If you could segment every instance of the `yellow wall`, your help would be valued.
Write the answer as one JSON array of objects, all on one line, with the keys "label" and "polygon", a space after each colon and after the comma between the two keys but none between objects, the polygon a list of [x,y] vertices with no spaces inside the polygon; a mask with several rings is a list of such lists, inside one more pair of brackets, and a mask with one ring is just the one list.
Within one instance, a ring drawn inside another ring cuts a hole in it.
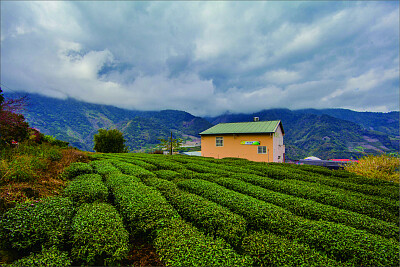
[{"label": "yellow wall", "polygon": [[[258,135],[260,134],[232,134],[230,135],[203,135],[201,138],[201,150],[202,156],[207,157],[219,158],[232,157],[245,158],[252,161],[265,162],[273,162],[273,138],[272,134]],[[267,146],[267,154],[258,154],[258,145],[244,145],[240,143],[243,141],[260,141],[260,146]],[[216,136],[223,137],[223,147],[217,147],[216,145]]]}]

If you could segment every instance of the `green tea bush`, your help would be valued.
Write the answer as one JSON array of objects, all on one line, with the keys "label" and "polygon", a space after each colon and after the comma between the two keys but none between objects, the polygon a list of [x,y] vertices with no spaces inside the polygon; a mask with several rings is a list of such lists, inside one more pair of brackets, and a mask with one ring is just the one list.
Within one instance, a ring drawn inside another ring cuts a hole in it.
[{"label": "green tea bush", "polygon": [[182,217],[213,236],[218,236],[223,238],[233,245],[238,245],[242,238],[246,230],[247,224],[243,217],[233,213],[226,208],[199,196],[179,190],[173,182],[156,178],[151,178],[148,184],[155,187],[160,191],[161,191],[168,201],[178,212]]},{"label": "green tea bush", "polygon": [[154,174],[158,177],[165,180],[169,180],[171,181],[178,178],[183,178],[183,175],[180,173],[170,170],[158,170],[160,171],[155,171]]},{"label": "green tea bush", "polygon": [[108,194],[108,189],[102,181],[102,177],[98,174],[86,174],[77,176],[74,180],[70,181],[68,185],[64,190],[63,195],[70,198],[74,201],[75,205],[79,206],[84,203],[103,202],[107,202]]},{"label": "green tea bush", "polygon": [[337,266],[341,264],[323,254],[311,248],[307,245],[278,236],[271,233],[259,232],[252,232],[243,239],[242,246],[243,251],[254,258],[254,264],[257,266]]},{"label": "green tea bush", "polygon": [[88,174],[93,172],[93,169],[88,163],[76,162],[71,164],[70,165],[68,168],[66,168],[62,176],[68,179],[72,179],[77,176],[85,174]]},{"label": "green tea bush", "polygon": [[399,237],[399,227],[393,223],[383,221],[361,214],[349,211],[332,206],[319,203],[312,200],[297,197],[273,191],[238,180],[230,178],[218,177],[214,177],[207,180],[215,182],[227,188],[256,198],[276,205],[284,208],[290,211],[294,214],[313,220],[325,220],[333,222],[340,223],[376,234],[384,237],[398,239]]},{"label": "green tea bush", "polygon": [[51,247],[47,249],[45,247],[41,252],[36,254],[32,253],[28,256],[14,262],[9,266],[14,267],[20,267],[33,266],[37,267],[48,266],[63,267],[72,265],[72,262],[68,255],[68,252],[64,251],[60,251],[55,247]]},{"label": "green tea bush", "polygon": [[214,239],[209,236],[206,236],[194,227],[181,219],[174,219],[158,231],[154,242],[154,246],[162,261],[168,266],[252,266],[253,262],[249,256],[243,256],[238,254],[222,239]]},{"label": "green tea bush", "polygon": [[1,246],[5,249],[15,249],[26,252],[32,251],[43,244],[47,247],[55,245],[62,250],[69,242],[69,238],[71,231],[71,225],[74,214],[73,202],[68,198],[54,197],[28,203],[19,204],[2,215],[0,222],[0,238]]},{"label": "green tea bush", "polygon": [[230,177],[247,182],[270,190],[292,195],[295,196],[306,199],[310,199],[320,203],[337,207],[343,209],[363,214],[389,222],[398,223],[398,201],[391,200],[377,197],[369,196],[340,189],[330,187],[314,183],[309,183],[297,180],[284,181],[276,180],[251,174],[237,174]]},{"label": "green tea bush", "polygon": [[[295,179],[310,182],[314,182],[343,189],[361,193],[369,195],[376,196],[391,198],[395,200],[399,200],[400,194],[399,187],[391,186],[378,185],[360,184],[352,183],[339,180],[332,176],[327,177],[323,175],[310,172],[293,168],[289,170],[293,174],[290,176],[286,176],[286,178],[291,179]],[[284,165],[274,165],[273,168],[284,171],[289,171],[287,167]]]},{"label": "green tea bush", "polygon": [[155,177],[155,174],[139,166],[134,165],[132,164],[120,161],[112,161],[113,165],[119,169],[123,173],[128,175],[132,175],[142,179],[145,179],[149,177]]},{"label": "green tea bush", "polygon": [[102,160],[98,160],[92,161],[89,163],[92,167],[94,171],[103,176],[113,173],[121,173],[121,171],[112,164],[112,161],[114,161],[109,159],[106,159]]},{"label": "green tea bush", "polygon": [[124,227],[122,219],[114,207],[109,204],[103,203],[93,203],[89,204],[83,204],[79,209],[76,215],[73,219],[73,246],[71,252],[71,256],[74,261],[80,264],[91,265],[116,265],[120,261],[126,258],[128,250],[128,243],[129,235]]},{"label": "green tea bush", "polygon": [[249,225],[255,229],[262,229],[276,234],[285,236],[290,239],[297,239],[299,242],[308,244],[312,248],[323,251],[329,256],[339,261],[355,265],[398,265],[398,242],[391,239],[388,239],[346,226],[330,222],[309,220],[294,215],[290,212],[282,208],[266,202],[247,196],[210,182],[196,179],[179,181],[178,184],[179,187],[206,198],[228,208],[232,211],[244,217],[247,221]]},{"label": "green tea bush", "polygon": [[150,171],[154,171],[157,170],[157,166],[154,165],[141,160],[136,159],[122,158],[122,157],[118,160],[130,163],[141,167],[145,169]]},{"label": "green tea bush", "polygon": [[158,167],[158,170],[171,170],[179,172],[185,169],[185,167],[183,164],[167,159],[164,155],[163,157],[155,158],[144,158],[143,161],[154,165]]},{"label": "green tea bush", "polygon": [[137,177],[124,175],[112,174],[107,177],[106,183],[115,197],[115,202],[121,214],[124,218],[132,235],[139,234],[149,234],[160,227],[171,218],[180,216],[166,200],[159,191],[151,187],[144,185]]}]

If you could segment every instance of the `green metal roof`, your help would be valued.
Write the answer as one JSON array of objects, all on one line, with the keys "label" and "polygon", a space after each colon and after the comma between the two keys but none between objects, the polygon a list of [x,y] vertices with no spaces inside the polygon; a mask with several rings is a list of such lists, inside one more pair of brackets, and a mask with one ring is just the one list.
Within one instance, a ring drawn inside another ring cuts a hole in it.
[{"label": "green metal roof", "polygon": [[210,128],[200,133],[200,135],[205,135],[226,134],[252,133],[274,133],[280,124],[283,134],[284,133],[282,125],[280,120],[276,121],[264,121],[250,122],[228,123],[221,123]]}]

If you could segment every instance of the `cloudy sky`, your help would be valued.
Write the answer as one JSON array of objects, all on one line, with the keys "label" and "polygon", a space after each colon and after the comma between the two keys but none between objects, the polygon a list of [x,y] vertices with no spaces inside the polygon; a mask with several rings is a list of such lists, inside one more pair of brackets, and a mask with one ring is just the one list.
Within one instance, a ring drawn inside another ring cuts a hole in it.
[{"label": "cloudy sky", "polygon": [[346,108],[362,111],[386,111],[399,110],[399,1],[324,1],[320,2],[286,1],[249,2],[245,1],[194,2],[170,1],[162,2],[52,1],[1,1],[1,81],[3,90],[34,92],[49,96],[61,98],[69,97],[93,103],[108,104],[124,108],[146,110],[179,109],[201,116],[225,113],[252,112],[272,108]]}]

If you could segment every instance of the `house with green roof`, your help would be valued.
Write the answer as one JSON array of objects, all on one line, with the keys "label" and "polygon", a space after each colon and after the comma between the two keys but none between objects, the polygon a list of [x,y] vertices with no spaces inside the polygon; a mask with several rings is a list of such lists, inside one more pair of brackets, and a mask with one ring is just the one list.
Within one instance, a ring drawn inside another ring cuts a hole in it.
[{"label": "house with green roof", "polygon": [[272,121],[259,121],[257,117],[251,122],[227,123],[221,123],[210,128],[200,133],[201,137],[201,155],[205,157],[222,158],[231,157],[244,158],[252,161],[265,162],[285,162],[285,147],[283,142],[284,130],[280,120]]}]

